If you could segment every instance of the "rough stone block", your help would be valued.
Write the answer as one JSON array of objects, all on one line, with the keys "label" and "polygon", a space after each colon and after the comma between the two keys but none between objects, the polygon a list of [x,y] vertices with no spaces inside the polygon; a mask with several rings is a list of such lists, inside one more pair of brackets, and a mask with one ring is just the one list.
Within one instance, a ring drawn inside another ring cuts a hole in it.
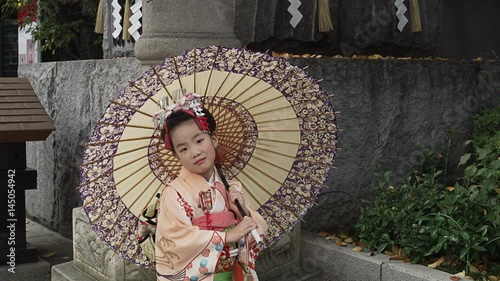
[{"label": "rough stone block", "polygon": [[360,253],[354,252],[349,248],[332,247],[335,243],[320,236],[306,231],[302,231],[301,250],[301,266],[304,271],[308,272],[312,272],[320,270],[324,272],[324,281],[333,280],[351,281],[368,280],[380,280],[380,272],[383,259],[379,256],[370,257],[368,253]]},{"label": "rough stone block", "polygon": [[96,279],[91,277],[91,276],[80,270],[75,267],[73,261],[70,262],[59,264],[52,267],[51,272],[51,281],[95,281]]},{"label": "rough stone block", "polygon": [[73,263],[74,267],[84,272],[97,280],[108,281],[128,281],[151,280],[156,280],[155,272],[142,268],[127,261],[115,253],[104,244],[89,225],[88,218],[82,208],[75,208],[73,211],[73,229],[74,233],[73,242]]},{"label": "rough stone block", "polygon": [[402,281],[401,276],[405,276],[405,281],[436,281],[449,280],[452,275],[438,270],[433,270],[421,265],[414,264],[410,264],[399,261],[389,261],[382,264],[381,281]]},{"label": "rough stone block", "polygon": [[118,95],[128,82],[138,77],[142,72],[141,66],[136,59],[117,59],[115,60],[78,61],[49,63],[41,63],[33,65],[19,65],[18,76],[28,78],[34,90],[49,116],[54,122],[56,129],[45,141],[27,142],[26,148],[27,166],[36,169],[38,173],[37,185],[39,189],[26,192],[26,203],[28,217],[32,218],[47,227],[58,232],[67,237],[71,237],[71,209],[82,204],[77,188],[79,181],[78,167],[81,163],[84,149],[83,145],[87,142],[93,126],[103,113],[111,98]]}]

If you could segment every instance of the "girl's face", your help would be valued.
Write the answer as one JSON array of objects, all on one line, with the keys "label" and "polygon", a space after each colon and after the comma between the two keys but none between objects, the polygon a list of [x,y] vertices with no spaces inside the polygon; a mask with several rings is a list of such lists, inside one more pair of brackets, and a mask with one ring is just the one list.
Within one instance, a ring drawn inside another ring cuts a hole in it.
[{"label": "girl's face", "polygon": [[215,149],[217,146],[217,138],[201,131],[194,120],[189,120],[178,125],[170,134],[172,146],[179,161],[188,171],[202,175],[207,180],[207,182],[214,171]]}]

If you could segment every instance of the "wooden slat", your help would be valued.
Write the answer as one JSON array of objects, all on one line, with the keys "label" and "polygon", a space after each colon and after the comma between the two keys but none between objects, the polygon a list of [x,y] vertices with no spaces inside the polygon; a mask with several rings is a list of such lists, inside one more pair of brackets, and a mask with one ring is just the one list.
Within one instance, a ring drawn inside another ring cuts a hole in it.
[{"label": "wooden slat", "polygon": [[27,96],[5,97],[1,97],[0,95],[0,103],[6,103],[25,102],[34,102],[39,103],[39,100],[37,96]]},{"label": "wooden slat", "polygon": [[27,90],[32,89],[31,85],[29,84],[1,84],[0,82],[0,89],[11,90],[18,90],[16,89]]},{"label": "wooden slat", "polygon": [[5,123],[26,123],[45,122],[51,122],[51,119],[46,115],[38,115],[32,116],[26,115],[24,116],[0,116],[0,122]]},{"label": "wooden slat", "polygon": [[0,97],[20,96],[36,96],[35,92],[32,90],[0,90]]},{"label": "wooden slat", "polygon": [[43,115],[47,116],[47,114],[44,109],[0,109],[0,116],[20,116],[31,115],[29,116],[36,115]]},{"label": "wooden slat", "polygon": [[30,84],[29,80],[26,78],[10,78],[0,77],[0,84]]},{"label": "wooden slat", "polygon": [[36,94],[33,90],[27,78],[0,78],[0,142],[19,142],[45,140],[51,132],[55,130],[53,123],[41,104]]},{"label": "wooden slat", "polygon": [[0,109],[28,109],[43,108],[43,106],[39,103],[0,103]]},{"label": "wooden slat", "polygon": [[42,141],[47,139],[47,138],[53,130],[39,130],[37,131],[32,131],[28,132],[24,131],[12,131],[4,132],[0,131],[0,143],[11,142],[17,142],[38,141]]}]

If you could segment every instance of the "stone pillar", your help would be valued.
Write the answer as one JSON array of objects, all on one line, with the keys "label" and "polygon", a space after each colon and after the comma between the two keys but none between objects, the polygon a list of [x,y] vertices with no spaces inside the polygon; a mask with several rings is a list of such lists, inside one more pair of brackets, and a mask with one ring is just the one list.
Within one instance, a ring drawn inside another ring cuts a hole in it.
[{"label": "stone pillar", "polygon": [[185,50],[197,47],[203,47],[213,45],[222,45],[228,47],[237,47],[241,46],[240,41],[235,37],[234,28],[234,0],[151,0],[147,1],[143,1],[142,35],[135,45],[135,57],[140,60],[142,65],[154,65],[160,63],[166,57],[170,55],[183,53]]}]

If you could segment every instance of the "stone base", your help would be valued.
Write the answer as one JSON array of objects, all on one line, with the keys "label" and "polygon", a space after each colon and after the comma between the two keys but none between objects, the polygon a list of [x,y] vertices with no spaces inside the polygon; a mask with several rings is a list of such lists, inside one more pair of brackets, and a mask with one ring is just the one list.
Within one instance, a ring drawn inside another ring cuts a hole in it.
[{"label": "stone base", "polygon": [[65,281],[69,280],[82,281],[94,281],[96,280],[89,275],[75,267],[73,261],[53,266],[51,270],[51,281]]},{"label": "stone base", "polygon": [[[81,207],[73,209],[73,262],[58,266],[53,270],[53,275],[52,280],[91,280],[114,281],[123,281],[156,280],[155,272],[130,263],[107,247],[100,239],[89,225],[88,218]],[[81,279],[87,277],[90,279]]]},{"label": "stone base", "polygon": [[50,264],[46,261],[42,259],[38,258],[37,262],[24,264],[16,264],[14,269],[14,273],[10,272],[9,270],[11,267],[7,265],[5,266],[0,266],[0,280],[7,281],[15,281],[19,280],[28,281],[41,281],[50,280]]},{"label": "stone base", "polygon": [[172,55],[179,55],[192,48],[205,47],[215,45],[221,45],[225,47],[241,47],[241,42],[235,38],[233,34],[208,33],[182,34],[176,33],[169,37],[163,34],[163,37],[157,37],[149,38],[145,35],[138,40],[135,45],[135,55],[140,61],[143,66],[152,66],[162,63],[165,58]]}]

